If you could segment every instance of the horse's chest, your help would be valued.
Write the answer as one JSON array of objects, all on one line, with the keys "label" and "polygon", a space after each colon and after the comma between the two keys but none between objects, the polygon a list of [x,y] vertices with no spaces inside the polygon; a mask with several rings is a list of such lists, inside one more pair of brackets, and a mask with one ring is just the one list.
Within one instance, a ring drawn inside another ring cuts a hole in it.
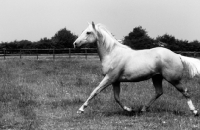
[{"label": "horse's chest", "polygon": [[107,62],[103,62],[102,65],[102,70],[104,75],[108,74],[112,74],[110,73],[115,74],[119,74],[117,73],[121,70],[121,66],[123,65],[118,64],[120,63],[114,60],[107,60]]},{"label": "horse's chest", "polygon": [[117,68],[115,67],[111,64],[103,64],[102,67],[102,71],[104,75],[108,74],[108,73],[113,71],[114,68]]},{"label": "horse's chest", "polygon": [[113,68],[110,66],[103,66],[102,69],[103,74],[105,75]]}]

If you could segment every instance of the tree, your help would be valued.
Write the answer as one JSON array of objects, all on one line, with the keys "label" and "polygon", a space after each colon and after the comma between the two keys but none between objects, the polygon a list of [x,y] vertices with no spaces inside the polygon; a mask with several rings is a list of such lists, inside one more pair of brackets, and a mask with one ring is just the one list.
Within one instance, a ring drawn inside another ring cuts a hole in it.
[{"label": "tree", "polygon": [[140,26],[139,27],[135,27],[132,32],[129,33],[127,37],[126,35],[124,38],[124,44],[129,46],[134,49],[146,49],[150,48],[155,47],[154,40],[149,37],[146,30],[144,29]]},{"label": "tree", "polygon": [[52,40],[45,37],[46,38],[39,39],[41,40],[35,43],[34,44],[34,48],[40,49],[44,49],[55,48],[53,45]]},{"label": "tree", "polygon": [[166,47],[167,48],[174,51],[179,51],[180,49],[177,43],[177,41],[174,36],[167,34],[162,35],[164,36],[159,36],[156,38],[156,42],[157,41],[163,42],[167,44]]},{"label": "tree", "polygon": [[196,40],[193,41],[189,43],[192,47],[191,46],[192,50],[193,51],[200,51],[200,42]]},{"label": "tree", "polygon": [[77,36],[73,34],[68,30],[66,28],[62,28],[64,29],[59,30],[51,39],[54,46],[54,47],[59,48],[73,48],[73,43],[77,37]]},{"label": "tree", "polygon": [[164,34],[163,36],[158,36],[156,39],[156,41],[162,42],[166,44],[166,45],[165,47],[173,51],[192,51],[192,47],[187,40],[181,40],[177,39],[173,36],[168,34]]}]

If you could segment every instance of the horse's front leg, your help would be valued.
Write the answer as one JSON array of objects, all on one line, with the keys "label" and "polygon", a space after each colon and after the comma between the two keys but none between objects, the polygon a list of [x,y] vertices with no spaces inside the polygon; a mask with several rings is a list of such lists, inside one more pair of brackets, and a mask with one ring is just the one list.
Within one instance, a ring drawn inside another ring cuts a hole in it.
[{"label": "horse's front leg", "polygon": [[88,98],[84,103],[79,109],[77,112],[78,113],[83,113],[85,108],[88,106],[89,101],[93,98],[104,89],[112,83],[112,81],[107,74],[102,81],[100,83],[92,92]]},{"label": "horse's front leg", "polygon": [[128,107],[123,105],[120,101],[119,94],[120,96],[120,82],[115,82],[112,84],[113,86],[114,97],[116,101],[123,110],[130,112],[132,111],[132,109]]}]

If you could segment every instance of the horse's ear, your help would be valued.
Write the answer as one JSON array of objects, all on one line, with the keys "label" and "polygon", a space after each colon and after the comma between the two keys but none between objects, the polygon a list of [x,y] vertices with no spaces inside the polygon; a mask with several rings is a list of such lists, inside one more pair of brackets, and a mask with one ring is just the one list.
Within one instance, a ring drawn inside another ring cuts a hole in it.
[{"label": "horse's ear", "polygon": [[92,26],[94,30],[96,30],[94,22],[92,20]]}]

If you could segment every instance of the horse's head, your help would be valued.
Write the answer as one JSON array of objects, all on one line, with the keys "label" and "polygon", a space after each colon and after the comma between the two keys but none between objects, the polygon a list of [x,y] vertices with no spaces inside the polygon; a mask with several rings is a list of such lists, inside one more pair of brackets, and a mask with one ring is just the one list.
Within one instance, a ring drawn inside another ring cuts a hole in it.
[{"label": "horse's head", "polygon": [[89,44],[94,43],[97,41],[97,33],[96,28],[94,22],[91,23],[93,24],[89,24],[89,25],[82,33],[74,42],[74,44],[73,42],[74,47],[80,47],[85,44]]}]

